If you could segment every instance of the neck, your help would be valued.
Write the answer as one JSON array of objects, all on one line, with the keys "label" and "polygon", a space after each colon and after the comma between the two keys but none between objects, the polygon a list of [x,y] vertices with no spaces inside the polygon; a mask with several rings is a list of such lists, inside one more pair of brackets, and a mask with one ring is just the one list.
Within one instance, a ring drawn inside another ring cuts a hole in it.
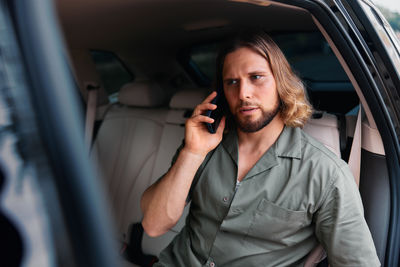
[{"label": "neck", "polygon": [[269,124],[260,130],[255,132],[250,133],[244,132],[237,128],[238,138],[239,149],[240,148],[256,152],[257,151],[264,153],[266,151],[275,143],[282,131],[284,127],[284,123],[279,114],[278,114]]}]

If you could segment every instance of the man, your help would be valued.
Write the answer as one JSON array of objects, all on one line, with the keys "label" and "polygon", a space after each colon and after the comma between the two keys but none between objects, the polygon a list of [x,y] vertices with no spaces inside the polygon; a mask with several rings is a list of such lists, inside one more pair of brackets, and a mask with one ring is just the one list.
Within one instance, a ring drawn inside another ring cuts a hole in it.
[{"label": "man", "polygon": [[[370,233],[363,216],[363,208],[357,187],[347,165],[322,145],[307,135],[300,129],[311,115],[311,109],[306,99],[303,85],[291,69],[283,54],[270,37],[263,33],[244,35],[236,39],[223,49],[217,59],[217,86],[221,87],[227,104],[227,119],[223,118],[215,134],[210,134],[204,123],[212,123],[213,119],[204,116],[205,111],[217,109],[210,101],[217,95],[215,91],[195,108],[192,116],[186,123],[184,144],[177,152],[170,170],[157,182],[147,189],[143,195],[141,204],[144,214],[143,227],[150,236],[162,235],[177,223],[186,204],[191,201],[190,211],[184,228],[161,254],[159,266],[302,266],[309,252],[320,242],[325,249],[331,266],[380,266]],[[231,126],[224,136],[225,120]]]}]

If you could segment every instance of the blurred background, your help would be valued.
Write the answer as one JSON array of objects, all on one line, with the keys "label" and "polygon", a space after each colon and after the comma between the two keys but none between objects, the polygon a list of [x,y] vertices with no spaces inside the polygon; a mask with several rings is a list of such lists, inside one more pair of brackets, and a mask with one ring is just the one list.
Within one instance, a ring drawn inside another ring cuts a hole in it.
[{"label": "blurred background", "polygon": [[391,26],[395,32],[397,37],[399,41],[400,39],[400,0],[373,0],[374,4],[377,6],[388,21]]}]

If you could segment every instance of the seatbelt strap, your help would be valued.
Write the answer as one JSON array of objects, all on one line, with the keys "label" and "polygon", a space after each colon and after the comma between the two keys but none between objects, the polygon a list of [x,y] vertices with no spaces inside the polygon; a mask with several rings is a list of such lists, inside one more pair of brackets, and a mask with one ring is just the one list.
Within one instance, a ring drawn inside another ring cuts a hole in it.
[{"label": "seatbelt strap", "polygon": [[87,87],[88,96],[87,101],[86,115],[85,128],[85,141],[90,151],[91,143],[92,143],[93,131],[95,120],[96,115],[97,97],[100,86],[96,85],[89,84]]},{"label": "seatbelt strap", "polygon": [[351,149],[348,164],[356,182],[357,186],[359,186],[360,177],[361,155],[361,147],[362,129],[361,131],[362,125],[361,119],[362,115],[362,107],[360,103],[360,107],[358,112],[355,130]]}]

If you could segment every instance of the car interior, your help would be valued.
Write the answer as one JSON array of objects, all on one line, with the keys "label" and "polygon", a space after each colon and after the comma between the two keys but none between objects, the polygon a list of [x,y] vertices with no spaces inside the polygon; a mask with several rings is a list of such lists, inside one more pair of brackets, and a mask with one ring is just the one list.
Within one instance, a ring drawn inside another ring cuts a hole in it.
[{"label": "car interior", "polygon": [[[170,166],[172,158],[183,139],[185,120],[190,117],[193,110],[213,89],[216,56],[218,48],[223,41],[241,31],[251,28],[263,29],[272,37],[284,53],[294,70],[304,82],[309,99],[314,109],[313,116],[304,128],[306,132],[324,144],[338,156],[348,162],[357,121],[357,115],[361,106],[361,158],[360,191],[364,206],[366,220],[370,228],[380,261],[384,264],[390,216],[390,190],[385,152],[381,137],[374,120],[373,111],[367,104],[350,68],[325,29],[307,9],[269,1],[247,0],[214,1],[186,0],[140,0],[136,1],[120,0],[56,0],[56,6],[72,69],[84,108],[89,107],[88,101],[91,88],[97,88],[96,112],[90,156],[98,169],[108,197],[116,229],[116,240],[122,244],[128,242],[133,224],[141,221],[140,199],[144,190],[162,176]],[[145,254],[158,255],[163,248],[167,246],[184,225],[189,204],[178,224],[161,237],[153,238],[144,234],[142,240],[138,240]],[[127,266],[137,266],[124,260]]]}]

